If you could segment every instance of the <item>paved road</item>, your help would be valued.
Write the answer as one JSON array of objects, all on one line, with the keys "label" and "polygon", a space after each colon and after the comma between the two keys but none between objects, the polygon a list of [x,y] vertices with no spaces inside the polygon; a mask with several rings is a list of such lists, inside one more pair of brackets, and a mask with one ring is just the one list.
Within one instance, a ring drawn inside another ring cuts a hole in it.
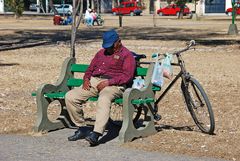
[{"label": "paved road", "polygon": [[131,149],[128,149],[121,147],[115,134],[114,134],[108,138],[103,137],[100,145],[96,147],[89,147],[88,143],[84,140],[80,140],[75,142],[71,142],[67,141],[67,136],[71,135],[75,131],[72,129],[65,129],[52,132],[39,137],[35,136],[11,135],[0,135],[0,161],[41,161],[45,160],[52,161],[57,161],[61,160],[66,161],[177,161],[221,161],[216,159],[210,158],[197,158],[185,156],[164,154],[160,153],[152,152],[148,152]]}]

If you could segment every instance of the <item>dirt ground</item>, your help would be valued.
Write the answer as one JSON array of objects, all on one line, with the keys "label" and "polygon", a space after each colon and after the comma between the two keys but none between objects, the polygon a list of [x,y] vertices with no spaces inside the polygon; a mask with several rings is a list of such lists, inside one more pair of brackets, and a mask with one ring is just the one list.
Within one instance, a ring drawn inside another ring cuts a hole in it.
[{"label": "dirt ground", "polygon": [[[159,112],[162,116],[162,120],[159,123],[160,130],[157,134],[145,138],[137,139],[131,142],[121,145],[128,148],[144,149],[142,150],[180,154],[184,154],[192,156],[203,156],[233,160],[240,160],[240,98],[240,70],[240,36],[231,36],[227,35],[228,28],[231,21],[230,17],[222,16],[218,17],[208,16],[202,17],[200,21],[196,21],[189,19],[177,20],[176,17],[156,17],[156,27],[153,27],[152,15],[135,17],[127,16],[123,17],[123,27],[118,29],[118,18],[110,15],[105,15],[105,25],[89,28],[81,25],[77,37],[76,52],[77,50],[77,61],[89,63],[92,58],[101,46],[101,36],[104,31],[111,28],[117,28],[124,45],[137,53],[145,53],[148,57],[146,61],[151,59],[151,53],[161,53],[174,51],[185,47],[187,41],[195,39],[197,43],[196,49],[184,53],[184,58],[187,68],[191,74],[200,81],[208,95],[214,111],[216,128],[215,135],[209,135],[201,133],[195,126],[191,118],[190,114],[186,111],[180,91],[179,82],[159,104]],[[53,83],[57,80],[60,73],[61,65],[65,58],[69,56],[70,52],[70,26],[54,26],[51,17],[26,17],[16,20],[11,17],[7,17],[1,16],[0,21],[0,134],[6,134],[13,133],[30,135],[36,118],[36,104],[35,99],[31,96],[31,92],[35,90],[43,83]],[[4,49],[31,43],[36,43],[31,47],[9,50]],[[238,19],[236,22],[239,28],[240,24]],[[175,73],[178,69],[174,69]]]}]

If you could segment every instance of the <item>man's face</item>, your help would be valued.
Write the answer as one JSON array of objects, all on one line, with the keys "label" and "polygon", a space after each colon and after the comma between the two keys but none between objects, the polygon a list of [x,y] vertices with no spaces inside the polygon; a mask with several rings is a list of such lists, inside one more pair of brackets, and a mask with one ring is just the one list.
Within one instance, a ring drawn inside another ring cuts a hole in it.
[{"label": "man's face", "polygon": [[107,55],[111,55],[117,50],[121,47],[122,43],[121,44],[121,39],[119,39],[110,47],[105,49],[105,53],[103,54]]},{"label": "man's face", "polygon": [[121,40],[119,39],[110,47],[105,49],[105,55],[110,55],[114,54],[115,50],[116,50],[120,47],[121,43]]},{"label": "man's face", "polygon": [[112,55],[114,52],[114,44],[110,47],[105,49],[105,53],[103,54],[108,55]]}]

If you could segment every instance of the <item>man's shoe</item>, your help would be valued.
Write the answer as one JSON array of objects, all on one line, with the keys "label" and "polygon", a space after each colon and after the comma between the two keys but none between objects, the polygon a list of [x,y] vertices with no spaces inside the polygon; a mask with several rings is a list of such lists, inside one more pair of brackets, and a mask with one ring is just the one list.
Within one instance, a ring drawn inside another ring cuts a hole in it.
[{"label": "man's shoe", "polygon": [[95,146],[98,145],[98,139],[100,135],[101,137],[101,134],[93,131],[93,132],[90,133],[85,139],[89,142],[91,146]]},{"label": "man's shoe", "polygon": [[86,135],[86,133],[79,128],[77,131],[75,131],[74,135],[69,137],[68,136],[68,141],[75,141],[80,139],[84,139]]}]

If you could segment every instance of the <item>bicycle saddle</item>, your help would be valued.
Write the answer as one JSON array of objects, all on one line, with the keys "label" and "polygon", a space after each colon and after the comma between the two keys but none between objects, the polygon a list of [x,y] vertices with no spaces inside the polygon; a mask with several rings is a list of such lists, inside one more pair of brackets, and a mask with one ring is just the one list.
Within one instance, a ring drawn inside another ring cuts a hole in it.
[{"label": "bicycle saddle", "polygon": [[138,54],[134,52],[131,51],[132,54],[136,61],[140,61],[140,59],[146,58],[146,55],[144,54]]}]

